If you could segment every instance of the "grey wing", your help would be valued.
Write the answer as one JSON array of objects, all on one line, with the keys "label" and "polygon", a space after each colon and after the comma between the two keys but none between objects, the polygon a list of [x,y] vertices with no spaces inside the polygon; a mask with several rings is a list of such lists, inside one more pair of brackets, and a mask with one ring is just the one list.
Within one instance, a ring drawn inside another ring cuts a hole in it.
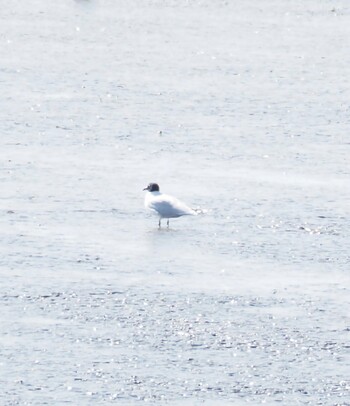
[{"label": "grey wing", "polygon": [[172,197],[162,195],[162,199],[153,201],[150,205],[150,208],[158,212],[162,217],[169,218],[179,217],[185,215],[190,215],[194,214],[193,210],[185,204],[177,199]]},{"label": "grey wing", "polygon": [[174,207],[170,202],[164,201],[160,202],[156,201],[153,201],[149,206],[150,209],[156,211],[161,216],[166,218],[169,217],[176,217],[181,216],[181,215],[178,210],[174,208]]}]

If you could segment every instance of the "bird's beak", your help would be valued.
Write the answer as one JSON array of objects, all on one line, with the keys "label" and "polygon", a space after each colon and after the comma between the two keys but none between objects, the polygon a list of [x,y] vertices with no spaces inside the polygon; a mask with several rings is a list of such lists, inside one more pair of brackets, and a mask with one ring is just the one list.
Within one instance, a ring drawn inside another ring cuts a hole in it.
[{"label": "bird's beak", "polygon": [[148,187],[147,187],[142,190],[148,190]]}]

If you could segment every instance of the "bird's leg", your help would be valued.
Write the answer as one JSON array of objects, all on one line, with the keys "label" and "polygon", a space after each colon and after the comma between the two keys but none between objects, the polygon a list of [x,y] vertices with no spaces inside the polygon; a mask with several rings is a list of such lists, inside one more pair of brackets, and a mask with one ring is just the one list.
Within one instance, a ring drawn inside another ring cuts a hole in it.
[{"label": "bird's leg", "polygon": [[159,220],[159,228],[161,228],[161,217]]},{"label": "bird's leg", "polygon": [[167,221],[167,228],[169,228],[169,218]]}]

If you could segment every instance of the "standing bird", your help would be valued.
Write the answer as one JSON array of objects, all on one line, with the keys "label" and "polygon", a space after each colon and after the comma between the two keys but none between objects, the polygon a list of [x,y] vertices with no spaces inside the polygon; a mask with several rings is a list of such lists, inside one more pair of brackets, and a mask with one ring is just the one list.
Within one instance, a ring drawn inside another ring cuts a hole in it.
[{"label": "standing bird", "polygon": [[158,184],[154,183],[150,183],[147,187],[142,190],[147,190],[145,198],[145,207],[150,210],[155,214],[159,216],[159,229],[161,226],[161,218],[167,218],[167,225],[169,228],[169,218],[175,218],[180,217],[186,215],[196,215],[197,213],[192,209],[185,204],[174,197],[160,192]]}]

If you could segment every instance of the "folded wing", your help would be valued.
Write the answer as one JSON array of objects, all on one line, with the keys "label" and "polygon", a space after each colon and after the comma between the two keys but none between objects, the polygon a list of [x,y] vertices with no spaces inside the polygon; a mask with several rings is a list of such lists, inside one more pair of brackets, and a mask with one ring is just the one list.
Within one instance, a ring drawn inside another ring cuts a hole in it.
[{"label": "folded wing", "polygon": [[168,218],[174,218],[179,217],[185,215],[194,215],[197,213],[189,207],[184,203],[173,197],[168,195],[161,194],[161,195],[154,197],[148,204],[148,208],[157,212],[161,217]]}]

